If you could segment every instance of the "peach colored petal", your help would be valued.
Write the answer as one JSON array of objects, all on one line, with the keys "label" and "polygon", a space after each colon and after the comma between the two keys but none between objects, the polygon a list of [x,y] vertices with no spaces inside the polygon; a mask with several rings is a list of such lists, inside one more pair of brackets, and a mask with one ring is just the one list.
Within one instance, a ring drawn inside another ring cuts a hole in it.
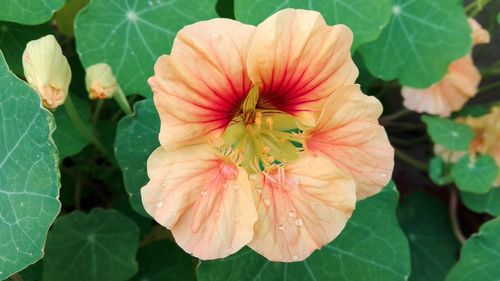
[{"label": "peach colored petal", "polygon": [[254,191],[254,198],[258,214],[258,220],[254,228],[255,233],[254,238],[248,246],[271,261],[289,262],[305,260],[315,249],[320,248],[333,240],[342,230],[350,217],[355,206],[355,184],[353,180],[345,175],[329,161],[322,158],[307,155],[281,167],[277,168],[264,175],[259,175],[255,181],[257,187]]},{"label": "peach colored petal", "polygon": [[176,242],[187,252],[203,260],[222,258],[234,253],[250,242],[253,236],[253,226],[256,221],[257,217],[247,173],[244,169],[238,167],[207,145],[196,145],[182,148],[172,152],[160,147],[151,155],[148,161],[148,174],[151,180],[141,191],[142,198],[145,209],[157,222],[171,230]]},{"label": "peach colored petal", "polygon": [[472,31],[473,45],[484,44],[489,43],[490,41],[490,35],[488,31],[482,28],[482,26],[474,19],[469,17],[468,21],[471,27]]},{"label": "peach colored petal", "polygon": [[362,199],[378,192],[390,181],[394,164],[394,151],[388,140],[385,130],[377,121],[382,112],[382,106],[376,98],[364,95],[360,90],[359,85],[351,86],[345,86],[334,92],[327,102],[316,127],[307,132],[305,147],[311,153],[329,159],[344,172],[354,177],[357,185],[357,193],[358,199]]},{"label": "peach colored petal", "polygon": [[468,55],[452,63],[449,67],[448,72],[442,80],[436,84],[426,89],[418,89],[406,87],[402,88],[403,103],[406,108],[421,113],[428,113],[448,117],[454,111],[460,110],[467,101],[476,95],[481,77],[479,71],[475,66],[470,55]]},{"label": "peach colored petal", "polygon": [[313,126],[328,96],[335,90],[344,85],[353,84],[358,75],[358,71],[351,58],[350,51],[353,35],[349,28],[343,25],[328,26],[318,12],[304,10],[286,9],[280,11],[268,18],[256,28],[255,34],[250,44],[247,62],[248,73],[253,83],[259,86],[261,95],[259,107],[276,109],[286,112],[297,117],[302,123]]},{"label": "peach colored petal", "polygon": [[154,101],[161,118],[160,143],[168,149],[174,149],[179,146],[199,143],[209,138],[220,135],[239,109],[251,86],[251,82],[247,76],[245,68],[245,62],[247,54],[247,43],[255,28],[229,19],[213,19],[184,27],[177,35],[170,55],[161,56],[155,65],[155,75],[149,79],[149,83],[154,93]]}]

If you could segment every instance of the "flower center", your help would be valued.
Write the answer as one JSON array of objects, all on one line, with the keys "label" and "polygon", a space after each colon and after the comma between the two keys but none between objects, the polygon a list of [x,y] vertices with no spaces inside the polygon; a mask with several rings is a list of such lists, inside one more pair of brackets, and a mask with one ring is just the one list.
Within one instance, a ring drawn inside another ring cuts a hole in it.
[{"label": "flower center", "polygon": [[299,126],[294,117],[284,112],[267,109],[261,109],[257,107],[258,101],[258,87],[253,87],[243,104],[239,114],[234,117],[224,134],[224,143],[230,145],[232,149],[240,155],[241,165],[251,172],[261,171],[266,170],[274,165],[289,161],[297,158],[299,153],[302,149]]}]

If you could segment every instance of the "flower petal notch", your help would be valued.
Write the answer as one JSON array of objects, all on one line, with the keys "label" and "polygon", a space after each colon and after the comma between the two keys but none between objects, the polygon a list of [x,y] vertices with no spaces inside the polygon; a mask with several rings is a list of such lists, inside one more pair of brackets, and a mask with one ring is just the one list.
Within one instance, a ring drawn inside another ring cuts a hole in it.
[{"label": "flower petal notch", "polygon": [[168,152],[160,146],[150,157],[148,161],[148,173],[151,180],[141,191],[144,205],[147,212],[154,217],[157,222],[171,230],[176,242],[187,252],[203,260],[222,258],[237,251],[250,242],[253,236],[253,226],[257,218],[251,193],[250,184],[246,171],[207,145],[199,145],[183,148],[172,152]]},{"label": "flower petal notch", "polygon": [[23,62],[24,74],[29,85],[37,91],[41,98],[43,106],[52,110],[63,104],[68,94],[69,85],[71,80],[71,70],[67,60],[63,54],[61,48],[53,35],[47,35],[37,40],[29,41],[23,54]]},{"label": "flower petal notch", "polygon": [[111,67],[107,64],[103,63],[99,63],[88,67],[86,70],[86,76],[85,78],[86,88],[89,94],[89,98],[94,100],[97,99],[108,99],[112,97],[118,91],[118,87],[117,81],[112,71]]},{"label": "flower petal notch", "polygon": [[305,156],[282,167],[278,167],[261,175],[256,180],[256,187],[253,192],[259,219],[254,228],[255,232],[254,239],[248,246],[271,261],[295,262],[304,260],[315,250],[329,243],[341,232],[351,215],[356,203],[356,190],[354,181],[339,170],[329,161],[323,158],[311,156]]},{"label": "flower petal notch", "polygon": [[161,126],[159,138],[161,146],[151,156],[148,163],[149,183],[140,191],[146,211],[160,224],[171,230],[178,244],[186,251],[201,259],[213,259],[225,257],[247,244],[269,260],[291,262],[303,260],[339,235],[350,217],[357,200],[377,193],[389,181],[393,166],[393,152],[384,130],[376,121],[383,109],[375,98],[365,96],[354,82],[359,73],[350,56],[352,32],[344,25],[328,26],[318,12],[286,9],[276,13],[256,27],[225,19],[215,19],[187,26],[179,32],[170,55],[161,56],[155,65],[155,74],[149,81],[154,93],[154,102],[160,116]]},{"label": "flower petal notch", "polygon": [[[407,87],[402,87],[403,105],[409,109],[421,113],[427,113],[446,117],[450,116],[452,112],[460,110],[466,103],[466,102],[477,94],[481,76],[479,71],[474,64],[470,53],[465,56],[451,63],[448,68],[448,71],[442,80],[428,88],[422,89]],[[489,32],[485,30],[473,19],[469,17],[469,22],[472,32],[473,45],[488,43],[490,40]]]},{"label": "flower petal notch", "polygon": [[329,159],[344,172],[352,176],[357,184],[357,197],[361,199],[372,195],[380,191],[390,180],[394,164],[394,150],[388,140],[385,130],[377,121],[382,112],[382,106],[376,98],[363,95],[358,84],[344,87],[333,93],[325,105],[323,112],[316,126],[307,133],[306,150],[313,154]]},{"label": "flower petal notch", "polygon": [[247,55],[247,43],[255,28],[238,22],[226,19],[214,19],[187,26],[180,31],[175,39],[171,54],[160,57],[155,65],[155,75],[148,80],[154,94],[154,100],[161,120],[160,143],[168,149],[174,149],[183,145],[200,143],[209,139],[221,136],[224,130],[240,107],[251,85],[243,63]]},{"label": "flower petal notch", "polygon": [[351,30],[343,25],[328,26],[321,15],[317,12],[305,10],[285,9],[276,13],[257,26],[253,39],[249,47],[247,63],[248,73],[253,83],[258,86],[261,94],[260,106],[264,108],[276,109],[297,117],[300,122],[310,126],[314,125],[328,96],[335,90],[344,85],[353,84],[358,75],[358,71],[351,58],[350,53],[353,37]]}]

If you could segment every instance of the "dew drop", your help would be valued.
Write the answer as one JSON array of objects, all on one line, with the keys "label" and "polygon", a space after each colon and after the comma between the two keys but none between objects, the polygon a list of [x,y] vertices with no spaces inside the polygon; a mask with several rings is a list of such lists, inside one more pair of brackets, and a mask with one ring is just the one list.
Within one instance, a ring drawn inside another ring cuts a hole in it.
[{"label": "dew drop", "polygon": [[270,206],[271,204],[270,200],[268,199],[264,199],[264,203],[266,206]]},{"label": "dew drop", "polygon": [[299,256],[296,254],[295,253],[292,257],[292,258],[294,261],[298,261],[299,260]]},{"label": "dew drop", "polygon": [[380,176],[382,178],[386,178],[387,176],[387,174],[385,173],[381,173]]},{"label": "dew drop", "polygon": [[262,188],[257,188],[257,192],[260,193],[262,193]]},{"label": "dew drop", "polygon": [[156,204],[156,208],[159,209],[161,209],[162,208],[164,204],[163,201],[158,201]]},{"label": "dew drop", "polygon": [[296,226],[301,226],[303,223],[302,219],[298,218],[299,219],[296,219],[294,223],[295,223]]},{"label": "dew drop", "polygon": [[294,218],[296,216],[294,212],[291,210],[288,212],[288,216],[291,218]]},{"label": "dew drop", "polygon": [[199,193],[203,196],[205,196],[209,193],[205,190],[203,190]]},{"label": "dew drop", "polygon": [[278,224],[278,228],[281,232],[282,231],[284,230],[284,226],[280,224],[279,226]]}]

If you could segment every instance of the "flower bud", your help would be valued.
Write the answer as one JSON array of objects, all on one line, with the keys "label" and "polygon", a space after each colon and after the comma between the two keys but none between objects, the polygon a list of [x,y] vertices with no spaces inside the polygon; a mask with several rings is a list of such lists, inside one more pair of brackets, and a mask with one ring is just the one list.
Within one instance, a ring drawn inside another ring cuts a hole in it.
[{"label": "flower bud", "polygon": [[57,42],[53,35],[47,35],[37,40],[29,41],[23,54],[23,62],[24,74],[29,85],[37,91],[41,98],[43,106],[52,110],[64,103],[68,93],[69,86],[71,79],[71,70],[67,60],[63,54],[61,48]]},{"label": "flower bud", "polygon": [[86,79],[85,77],[86,86],[90,99],[108,99],[112,97],[116,93],[118,89],[118,85],[116,79],[113,74],[111,67],[107,64],[103,63],[99,63],[88,67],[86,70]]}]

